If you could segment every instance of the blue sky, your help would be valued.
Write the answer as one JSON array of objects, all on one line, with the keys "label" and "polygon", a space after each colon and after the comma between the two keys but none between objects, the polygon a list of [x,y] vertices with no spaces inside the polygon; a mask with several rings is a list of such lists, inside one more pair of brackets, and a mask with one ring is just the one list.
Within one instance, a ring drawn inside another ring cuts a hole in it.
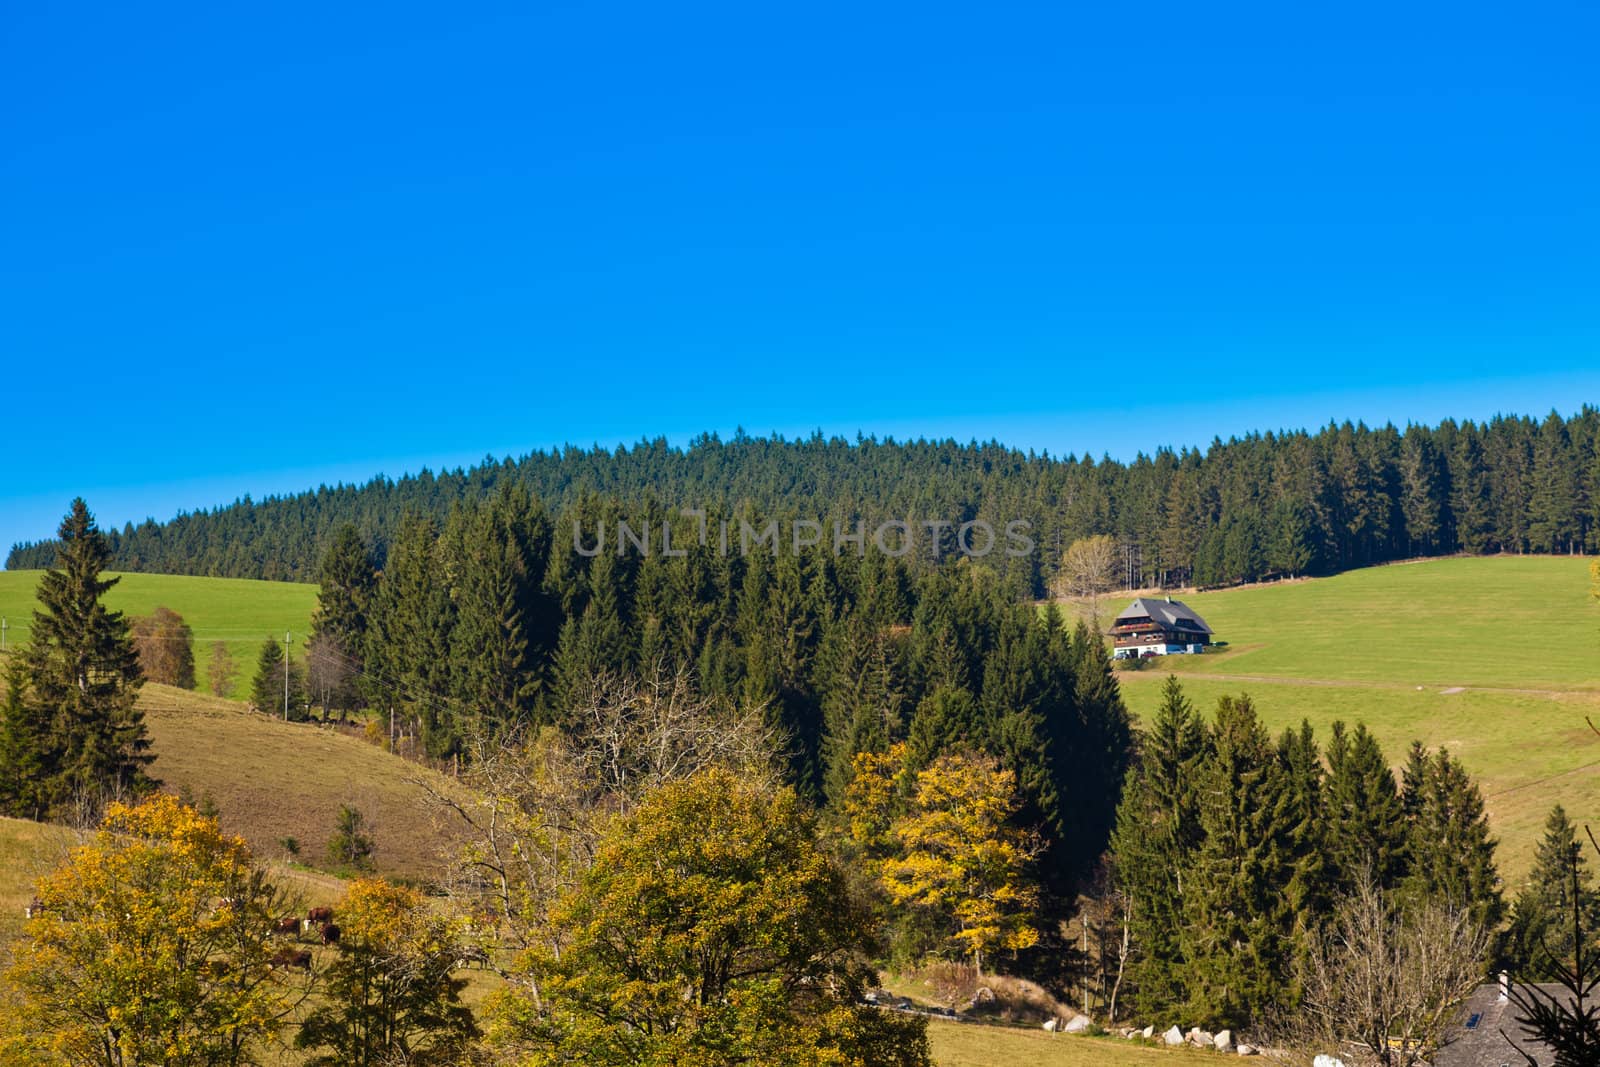
[{"label": "blue sky", "polygon": [[0,546],[48,535],[75,493],[112,524],[264,494],[556,445],[733,430],[992,437],[1029,448],[1122,455],[1259,428],[1575,409],[1600,397],[1600,82],[1590,52],[1600,30],[1594,5],[862,5],[355,5],[11,6],[0,27]]}]

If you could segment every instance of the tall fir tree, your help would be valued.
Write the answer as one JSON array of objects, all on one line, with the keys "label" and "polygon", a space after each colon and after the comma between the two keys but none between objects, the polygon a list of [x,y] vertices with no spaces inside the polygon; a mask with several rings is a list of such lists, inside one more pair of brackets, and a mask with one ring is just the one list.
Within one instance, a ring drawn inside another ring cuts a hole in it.
[{"label": "tall fir tree", "polygon": [[104,606],[101,597],[119,581],[100,577],[110,556],[106,541],[81,498],[75,499],[59,528],[55,564],[43,574],[36,593],[42,609],[35,611],[31,639],[21,654],[28,682],[28,699],[36,703],[40,720],[49,717],[49,733],[40,747],[47,807],[54,811],[114,794],[144,791],[154,785],[144,771],[152,761],[142,713],[135,705],[141,679],[127,619]]},{"label": "tall fir tree", "polygon": [[1193,860],[1202,838],[1196,770],[1208,747],[1204,727],[1176,678],[1168,676],[1161,703],[1147,730],[1139,736],[1138,756],[1119,806],[1112,841],[1113,872],[1126,897],[1133,954],[1129,970],[1133,1003],[1138,1010],[1149,1013],[1164,1011],[1184,1001],[1182,932],[1185,894],[1194,891]]},{"label": "tall fir tree", "polygon": [[1410,869],[1401,888],[1415,899],[1431,899],[1467,911],[1475,922],[1492,929],[1500,920],[1503,909],[1494,857],[1496,841],[1491,837],[1481,792],[1458,761],[1442,748],[1425,758],[1420,781],[1410,786],[1416,795],[1408,795],[1406,809],[1415,812],[1409,825],[1408,846]]},{"label": "tall fir tree", "polygon": [[1576,905],[1582,930],[1600,931],[1600,896],[1577,838],[1576,830],[1560,804],[1555,805],[1547,818],[1544,835],[1537,848],[1532,872],[1514,904],[1506,940],[1506,961],[1518,979],[1526,981],[1547,981],[1556,978],[1558,965],[1572,967],[1575,955],[1572,914]]},{"label": "tall fir tree", "polygon": [[1210,749],[1198,769],[1199,821],[1203,837],[1194,857],[1193,884],[1183,899],[1185,921],[1182,938],[1188,1014],[1206,1023],[1237,1026],[1258,1019],[1273,1008],[1293,1004],[1287,969],[1293,952],[1295,919],[1287,891],[1294,876],[1294,831],[1287,774],[1248,697],[1220,697]]},{"label": "tall fir tree", "polygon": [[1351,734],[1340,721],[1334,723],[1327,748],[1326,827],[1327,856],[1335,886],[1347,893],[1368,876],[1386,891],[1395,888],[1406,872],[1407,831],[1400,793],[1380,747],[1364,724],[1358,724]]}]

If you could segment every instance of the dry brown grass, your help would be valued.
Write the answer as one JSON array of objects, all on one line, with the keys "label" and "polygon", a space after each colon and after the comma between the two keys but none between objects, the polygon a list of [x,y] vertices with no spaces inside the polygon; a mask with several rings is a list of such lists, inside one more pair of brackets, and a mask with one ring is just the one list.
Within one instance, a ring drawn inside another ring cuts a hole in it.
[{"label": "dry brown grass", "polygon": [[260,858],[288,859],[278,841],[293,836],[300,843],[300,862],[310,866],[327,867],[326,849],[340,804],[356,806],[369,821],[378,872],[413,879],[429,879],[439,872],[443,851],[456,843],[445,823],[435,823],[419,778],[447,789],[453,785],[448,778],[332,728],[309,723],[289,723],[253,712],[241,703],[154,684],[144,686],[140,699],[156,759],[151,771],[169,791],[186,791],[197,800],[209,796],[219,808],[222,828],[245,837]]}]

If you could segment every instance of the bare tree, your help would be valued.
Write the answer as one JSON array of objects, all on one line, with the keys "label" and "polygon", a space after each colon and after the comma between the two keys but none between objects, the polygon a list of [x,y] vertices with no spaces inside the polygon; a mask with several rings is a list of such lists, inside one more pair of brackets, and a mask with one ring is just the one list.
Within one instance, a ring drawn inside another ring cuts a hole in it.
[{"label": "bare tree", "polygon": [[228,697],[233,689],[233,676],[235,672],[235,663],[230,651],[223,640],[213,642],[210,663],[208,671],[211,688],[214,694],[220,697]]},{"label": "bare tree", "polygon": [[1352,1047],[1371,1062],[1391,1067],[1414,1065],[1439,1042],[1451,1012],[1481,982],[1488,937],[1465,911],[1424,900],[1401,909],[1367,876],[1336,909],[1329,930],[1315,941],[1301,966],[1304,997],[1302,1015],[1306,1039]]},{"label": "bare tree", "polygon": [[323,722],[327,721],[331,707],[339,706],[342,719],[349,702],[350,687],[353,677],[353,666],[338,637],[325,630],[313,636],[307,644],[307,677],[308,695],[311,702],[321,706]]},{"label": "bare tree", "polygon": [[470,737],[460,792],[419,778],[437,813],[466,830],[467,843],[453,859],[446,882],[452,894],[485,923],[493,923],[493,936],[517,949],[541,943],[557,954],[563,950],[548,919],[550,906],[587,871],[604,826],[611,818],[630,812],[653,788],[717,765],[776,787],[783,739],[767,724],[761,707],[742,708],[700,696],[690,674],[658,668],[644,679],[603,672],[581,689],[569,716],[569,730],[529,729]]},{"label": "bare tree", "polygon": [[1095,631],[1099,630],[1099,599],[1115,585],[1119,556],[1115,540],[1110,535],[1097,535],[1074,541],[1064,553],[1061,572],[1058,576],[1058,592],[1081,602],[1086,607],[1088,620]]}]

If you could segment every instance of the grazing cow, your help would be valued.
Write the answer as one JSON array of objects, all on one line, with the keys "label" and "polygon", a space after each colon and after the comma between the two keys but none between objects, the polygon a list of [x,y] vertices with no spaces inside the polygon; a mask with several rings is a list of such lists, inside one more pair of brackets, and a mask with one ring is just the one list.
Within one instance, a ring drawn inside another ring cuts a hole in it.
[{"label": "grazing cow", "polygon": [[339,926],[331,922],[323,924],[320,929],[321,940],[324,945],[333,945],[339,942],[341,935],[341,930]]},{"label": "grazing cow", "polygon": [[489,962],[489,955],[485,948],[479,945],[470,945],[463,948],[455,963],[455,968],[468,968],[475,965],[481,969],[487,969]]},{"label": "grazing cow", "polygon": [[29,904],[25,906],[25,919],[31,919],[43,915],[47,909],[43,901],[39,897],[34,897]]},{"label": "grazing cow", "polygon": [[309,950],[288,948],[282,948],[269,960],[269,965],[275,968],[280,967],[294,968],[309,970],[311,965],[312,955]]},{"label": "grazing cow", "polygon": [[323,924],[332,922],[334,918],[333,909],[329,907],[314,907],[309,910],[307,917],[308,921],[313,924],[319,926]]},{"label": "grazing cow", "polygon": [[290,916],[279,920],[275,923],[273,933],[277,935],[291,936],[301,932],[300,919]]}]

